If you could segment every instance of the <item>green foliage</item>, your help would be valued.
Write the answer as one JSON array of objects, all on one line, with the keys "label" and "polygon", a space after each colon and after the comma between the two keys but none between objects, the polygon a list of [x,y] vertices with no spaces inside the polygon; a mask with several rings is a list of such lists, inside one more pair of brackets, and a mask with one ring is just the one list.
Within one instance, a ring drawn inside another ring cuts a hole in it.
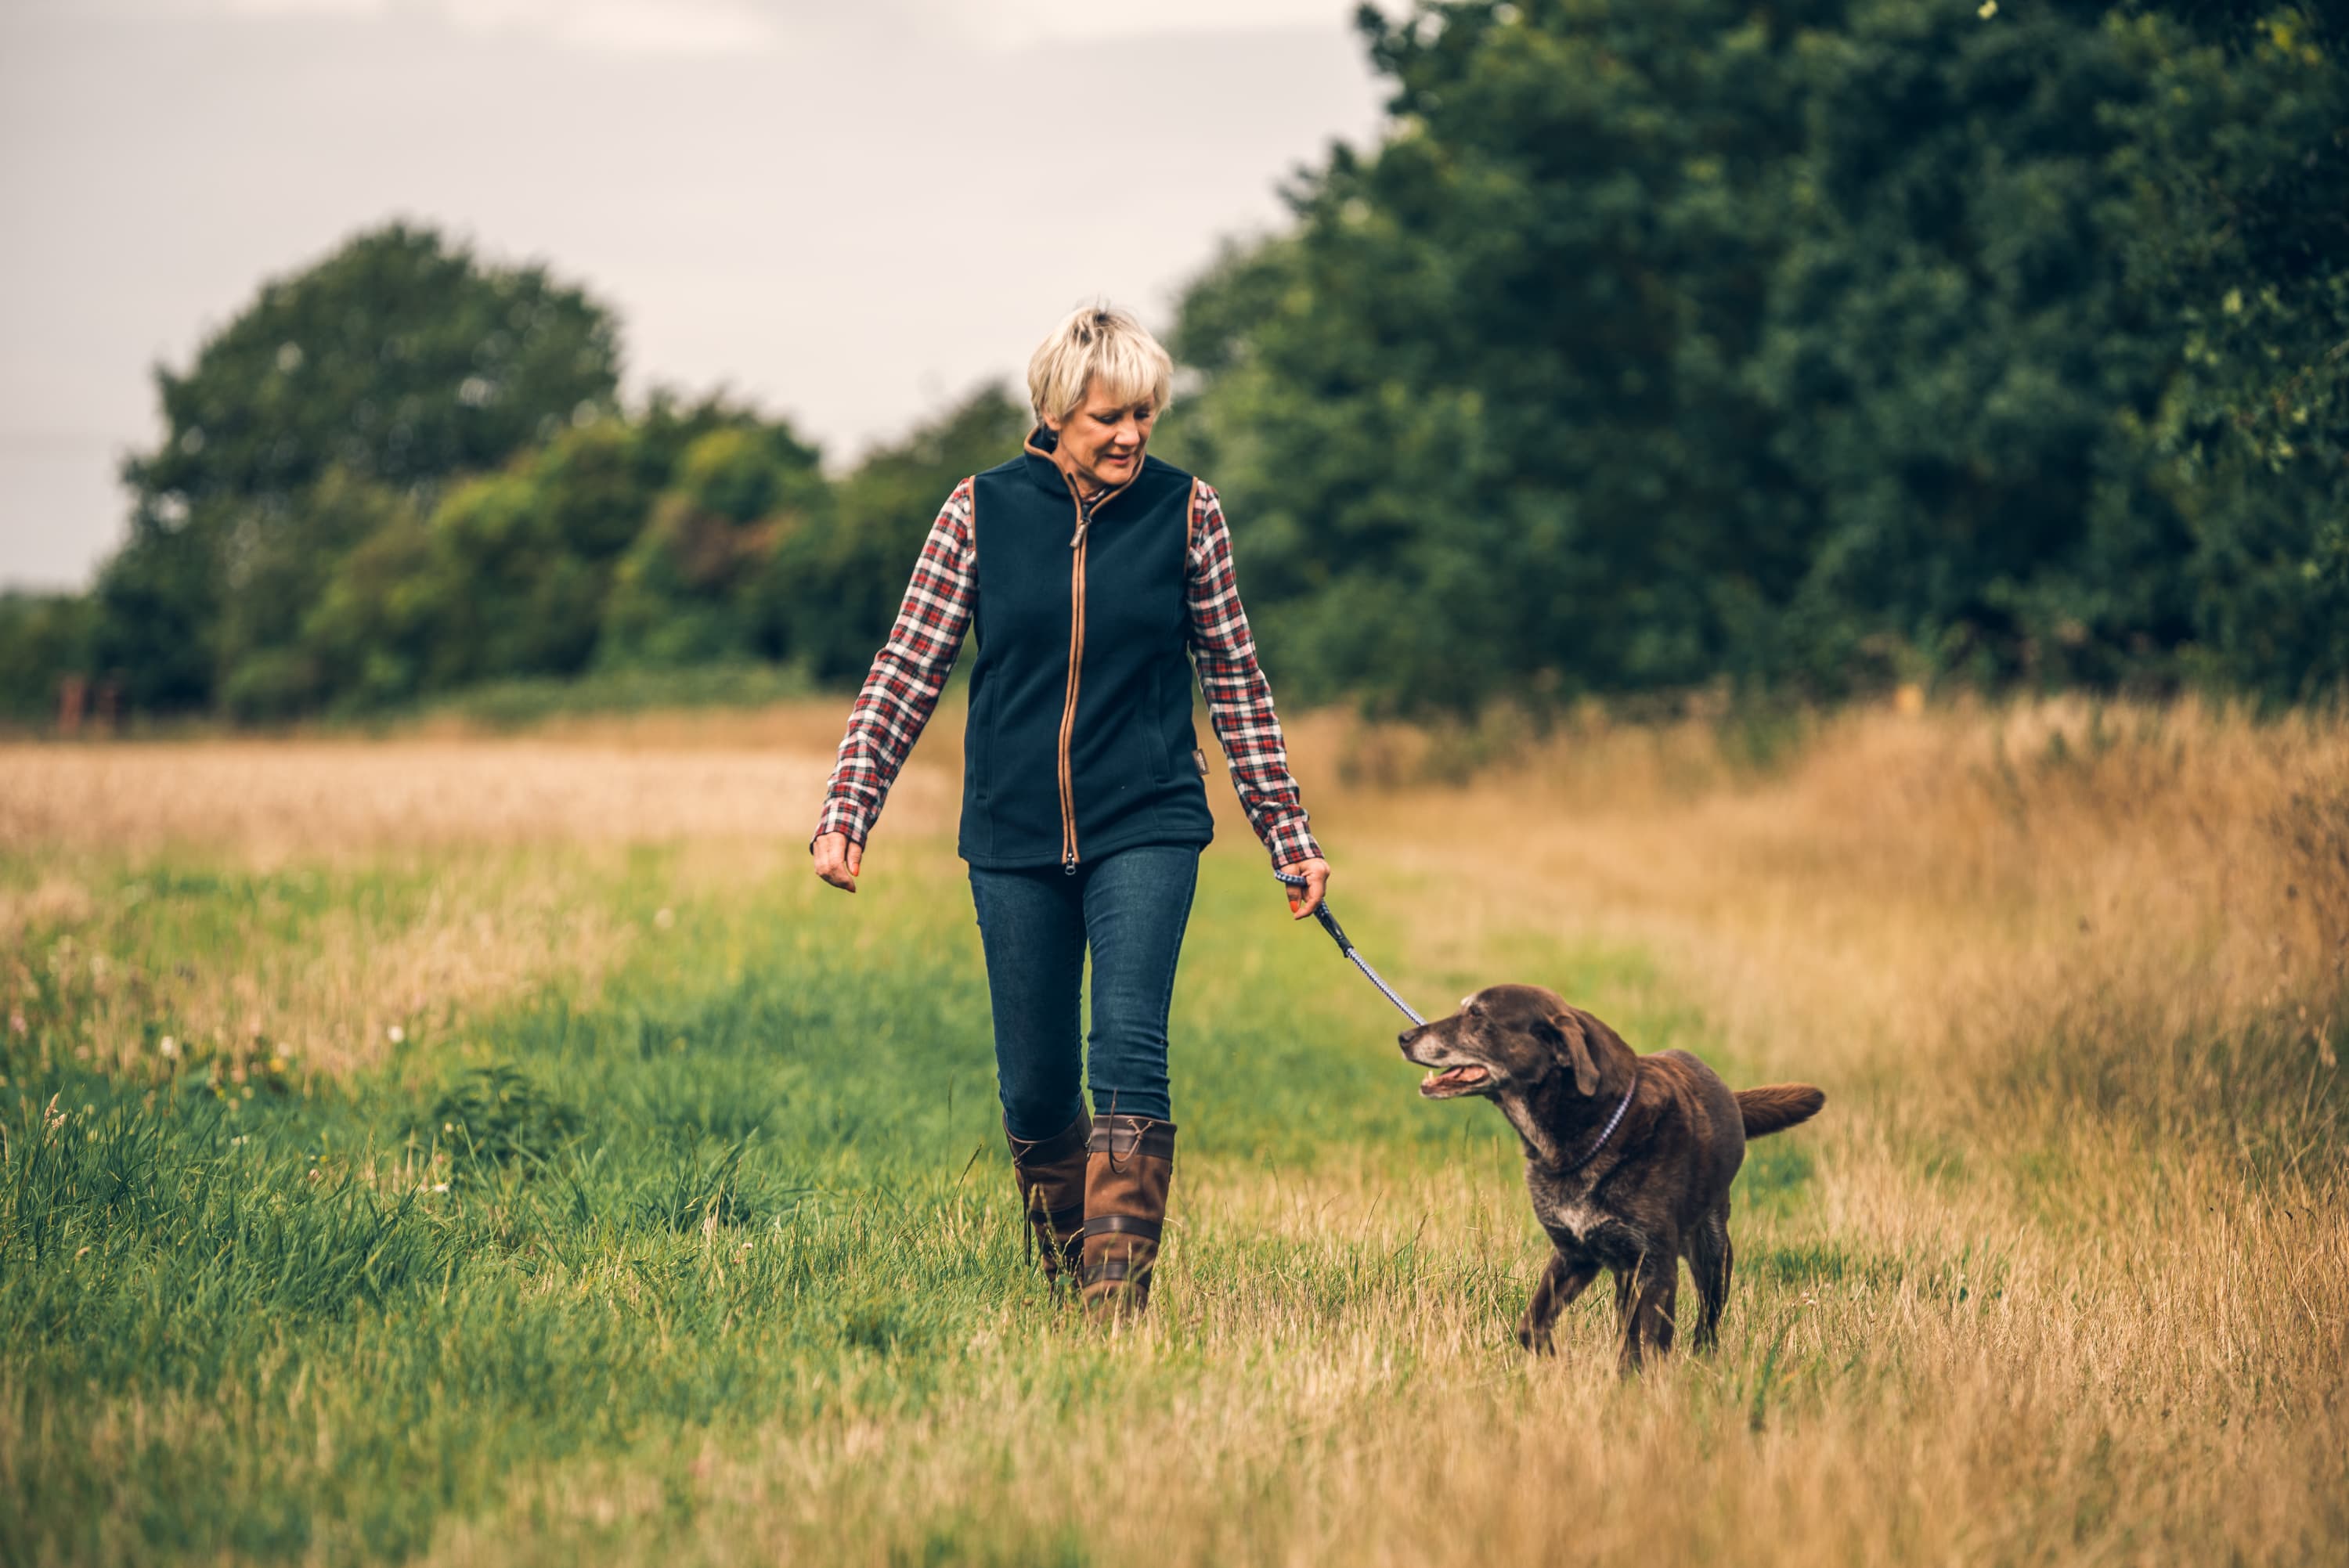
[{"label": "green foliage", "polygon": [[543,1164],[580,1134],[584,1119],[575,1109],[549,1093],[523,1070],[504,1062],[476,1068],[436,1099],[431,1109],[426,1137],[438,1137],[470,1160]]},{"label": "green foliage", "polygon": [[165,433],[160,446],[124,463],[123,477],[135,494],[129,541],[99,576],[95,663],[119,676],[133,704],[156,710],[222,704],[238,715],[272,717],[314,706],[327,689],[317,655],[300,645],[299,623],[337,563],[386,510],[406,501],[426,507],[452,475],[496,467],[513,453],[612,407],[617,364],[616,327],[605,309],[533,267],[489,268],[434,233],[396,222],[358,235],[299,275],[265,283],[256,301],[203,345],[185,374],[155,368]]},{"label": "green foliage", "polygon": [[894,620],[913,562],[944,499],[962,479],[1015,455],[1031,422],[1030,411],[999,387],[987,385],[900,443],[873,451],[835,490],[828,503],[781,531],[762,576],[750,593],[760,652],[799,661],[823,680],[848,683],[861,679]]},{"label": "green foliage", "polygon": [[2116,115],[2128,140],[2115,162],[2127,181],[2112,235],[2133,284],[2143,296],[2177,301],[2183,336],[2177,372],[2160,405],[2128,434],[2157,486],[2173,499],[2192,544],[2188,582],[2199,665],[2212,676],[2280,700],[2306,697],[2349,672],[2349,119],[2344,79],[2349,40],[2338,14],[2313,8],[2224,5],[2181,8],[2197,26],[2191,30],[2146,15],[2115,19],[2115,45],[2149,85],[2143,101]]},{"label": "green foliage", "polygon": [[0,721],[37,724],[55,715],[62,681],[88,671],[94,625],[93,606],[87,595],[0,591]]},{"label": "green foliage", "polygon": [[[1206,377],[1164,443],[1228,500],[1251,613],[1284,695],[1424,712],[1729,683],[1800,701],[1910,679],[2164,688],[2198,681],[2292,702],[2349,679],[2349,49],[2333,11],[2240,0],[2077,0],[1986,7],[1956,0],[1805,0],[1757,11],[1734,0],[1430,0],[1402,20],[1362,12],[1366,47],[1393,86],[1392,130],[1373,150],[1339,149],[1292,183],[1289,231],[1223,254],[1185,295],[1172,346]],[[48,712],[66,662],[116,679],[131,706],[263,719],[400,706],[476,684],[766,660],[844,684],[868,667],[938,502],[957,480],[1016,451],[1027,411],[990,386],[833,480],[788,426],[716,399],[616,407],[616,332],[601,308],[534,270],[490,270],[428,232],[390,225],[263,293],[181,375],[158,371],[167,439],[125,467],[138,496],[129,535],[80,620],[0,615],[0,707]]]},{"label": "green foliage", "polygon": [[2167,680],[2203,672],[2288,697],[2349,676],[2342,624],[2344,212],[2349,211],[2349,71],[2301,13],[2220,6],[1974,5],[1826,0],[1760,12],[1712,0],[1620,5],[1429,4],[1401,23],[1362,13],[1371,53],[1395,82],[1396,132],[1369,158],[1340,150],[1295,190],[1296,232],[1222,261],[1185,301],[1178,349],[1214,378],[1193,434],[1243,527],[1244,578],[1285,681],[1411,708],[1515,694],[1684,686],[1719,675],[1834,692],[1921,669],[1995,681]]},{"label": "green foliage", "polygon": [[710,431],[685,450],[672,489],[658,500],[636,541],[619,562],[603,624],[599,660],[607,665],[686,665],[750,655],[758,590],[781,540],[823,512],[829,500],[814,450],[799,443],[784,427],[736,427]]},{"label": "green foliage", "polygon": [[687,708],[755,707],[809,696],[812,685],[797,667],[746,660],[708,663],[675,668],[630,667],[593,670],[578,677],[546,676],[512,677],[478,683],[409,703],[367,711],[363,722],[374,723],[387,717],[451,717],[492,729],[523,729],[554,717]]},{"label": "green foliage", "polygon": [[173,494],[194,505],[217,497],[243,500],[299,493],[336,466],[400,490],[420,490],[457,473],[492,468],[521,449],[547,438],[567,422],[609,410],[616,388],[617,327],[607,309],[535,266],[487,267],[436,233],[396,222],[355,236],[326,259],[292,277],[266,282],[254,303],[203,345],[187,373],[154,369],[167,433],[161,446],[126,463],[124,476],[149,505]]}]

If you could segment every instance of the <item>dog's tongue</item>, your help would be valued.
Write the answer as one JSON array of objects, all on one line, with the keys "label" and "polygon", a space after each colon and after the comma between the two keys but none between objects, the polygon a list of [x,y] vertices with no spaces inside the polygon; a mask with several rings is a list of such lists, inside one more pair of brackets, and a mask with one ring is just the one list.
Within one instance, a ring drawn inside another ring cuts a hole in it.
[{"label": "dog's tongue", "polygon": [[1480,1066],[1468,1065],[1429,1074],[1423,1081],[1423,1090],[1469,1086],[1482,1081],[1489,1076],[1486,1069]]}]

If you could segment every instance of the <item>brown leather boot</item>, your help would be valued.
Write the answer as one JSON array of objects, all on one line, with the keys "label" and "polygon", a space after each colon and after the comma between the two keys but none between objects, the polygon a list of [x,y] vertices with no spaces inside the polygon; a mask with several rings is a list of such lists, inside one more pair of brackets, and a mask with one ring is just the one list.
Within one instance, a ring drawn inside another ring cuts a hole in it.
[{"label": "brown leather boot", "polygon": [[1068,1127],[1047,1140],[1026,1141],[1010,1133],[1007,1120],[1005,1130],[1012,1158],[1015,1181],[1047,1281],[1056,1284],[1064,1274],[1073,1277],[1078,1272],[1085,1207],[1087,1152],[1092,1126],[1089,1116],[1082,1110]]},{"label": "brown leather boot", "polygon": [[1175,1124],[1139,1116],[1114,1114],[1093,1122],[1087,1156],[1081,1281],[1082,1300],[1088,1312],[1111,1315],[1137,1315],[1146,1308],[1151,1278],[1159,1247],[1173,1166]]}]

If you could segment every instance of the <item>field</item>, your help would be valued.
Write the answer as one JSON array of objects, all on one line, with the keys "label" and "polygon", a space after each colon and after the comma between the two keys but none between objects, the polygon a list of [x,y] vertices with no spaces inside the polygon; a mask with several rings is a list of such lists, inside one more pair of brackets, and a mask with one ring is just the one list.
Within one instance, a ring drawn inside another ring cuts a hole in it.
[{"label": "field", "polygon": [[1738,1085],[1800,1078],[1829,1093],[1819,1121],[1754,1147],[1735,1197],[1739,1270],[1720,1350],[1618,1380],[1599,1290],[1564,1320],[1556,1360],[1528,1360],[1510,1331],[1542,1256],[1505,1122],[1485,1105],[1421,1103],[1389,1009],[1310,926],[1292,927],[1224,783],[1175,1004],[1174,1223],[1150,1319],[1112,1334],[1054,1307],[1025,1262],[995,1104],[978,940],[952,843],[956,715],[943,715],[894,799],[853,900],[814,882],[803,851],[839,709],[558,719],[529,733],[0,748],[0,1562],[1207,1563],[2338,1562],[2349,1534],[2349,1099],[2336,1058],[2349,1016],[2349,721],[2062,704],[1850,712],[1755,737],[1723,724],[1580,725],[1541,740],[1429,736],[1309,715],[1290,733],[1350,932],[1423,1009],[1503,978],[1553,984],[1645,1049],[1691,1047]]}]

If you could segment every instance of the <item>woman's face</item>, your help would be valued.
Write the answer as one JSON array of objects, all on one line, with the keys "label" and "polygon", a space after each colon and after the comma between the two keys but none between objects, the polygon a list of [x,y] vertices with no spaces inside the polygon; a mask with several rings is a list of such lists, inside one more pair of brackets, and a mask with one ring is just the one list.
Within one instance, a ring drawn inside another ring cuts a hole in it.
[{"label": "woman's face", "polygon": [[1156,409],[1148,401],[1121,405],[1103,392],[1097,377],[1088,383],[1086,397],[1066,419],[1044,421],[1058,436],[1056,453],[1065,469],[1102,488],[1113,488],[1128,482],[1138,473]]}]

